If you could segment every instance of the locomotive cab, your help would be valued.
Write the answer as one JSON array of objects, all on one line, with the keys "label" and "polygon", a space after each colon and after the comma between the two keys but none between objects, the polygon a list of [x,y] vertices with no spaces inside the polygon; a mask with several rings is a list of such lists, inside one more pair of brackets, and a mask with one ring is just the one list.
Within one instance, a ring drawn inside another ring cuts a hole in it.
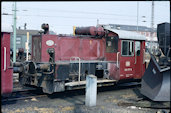
[{"label": "locomotive cab", "polygon": [[[110,60],[116,61],[117,65],[117,66],[119,69],[119,80],[126,79],[141,79],[145,71],[145,40],[146,40],[145,36],[140,35],[140,34],[128,31],[119,30],[115,29],[111,29],[111,28],[107,26],[108,27],[104,27],[105,29],[110,31],[109,35],[111,36],[109,39],[115,38],[109,42],[108,41],[110,40],[106,39],[106,57]],[[108,49],[109,47],[107,46],[110,46],[110,52]]]}]

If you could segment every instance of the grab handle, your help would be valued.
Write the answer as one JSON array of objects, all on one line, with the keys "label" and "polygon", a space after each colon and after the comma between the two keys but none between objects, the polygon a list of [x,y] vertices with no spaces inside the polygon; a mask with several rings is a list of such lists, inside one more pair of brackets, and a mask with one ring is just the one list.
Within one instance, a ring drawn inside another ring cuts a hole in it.
[{"label": "grab handle", "polygon": [[143,65],[145,62],[145,49],[143,49]]},{"label": "grab handle", "polygon": [[117,52],[117,67],[119,67],[118,61],[119,59],[119,53],[121,52]]},{"label": "grab handle", "polygon": [[81,74],[80,76],[81,70],[81,62],[80,64],[81,59],[79,57],[71,57],[70,60],[70,62],[72,58],[76,59],[74,60],[78,59],[79,63],[79,73],[78,80],[80,83],[80,78]]},{"label": "grab handle", "polygon": [[4,71],[6,71],[6,47],[4,47]]},{"label": "grab handle", "polygon": [[134,64],[136,64],[137,60],[137,56],[135,52],[135,60]]}]

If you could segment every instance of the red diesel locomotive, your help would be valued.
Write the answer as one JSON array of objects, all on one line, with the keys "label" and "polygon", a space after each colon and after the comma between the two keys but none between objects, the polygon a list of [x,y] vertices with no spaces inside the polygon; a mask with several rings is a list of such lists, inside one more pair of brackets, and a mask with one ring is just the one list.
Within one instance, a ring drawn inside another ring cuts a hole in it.
[{"label": "red diesel locomotive", "polygon": [[19,80],[21,84],[29,86],[33,86],[42,87],[43,91],[50,94],[54,92],[58,92],[71,89],[77,88],[84,87],[86,83],[85,79],[87,74],[92,74],[97,76],[97,81],[98,85],[108,84],[115,83],[121,80],[136,79],[141,79],[145,71],[145,37],[137,33],[133,32],[114,29],[110,28],[110,26],[86,27],[76,27],[75,32],[74,30],[75,35],[52,35],[48,34],[48,27],[46,24],[46,28],[44,34],[36,35],[32,37],[32,60],[23,62],[18,62],[14,63],[14,72],[19,72]]}]

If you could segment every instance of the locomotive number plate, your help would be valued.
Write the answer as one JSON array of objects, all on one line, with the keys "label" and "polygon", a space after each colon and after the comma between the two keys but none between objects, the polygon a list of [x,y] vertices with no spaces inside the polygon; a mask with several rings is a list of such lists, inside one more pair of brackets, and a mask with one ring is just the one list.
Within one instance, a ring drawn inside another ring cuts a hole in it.
[{"label": "locomotive number plate", "polygon": [[51,46],[54,45],[54,41],[52,40],[47,40],[46,43],[47,46]]}]

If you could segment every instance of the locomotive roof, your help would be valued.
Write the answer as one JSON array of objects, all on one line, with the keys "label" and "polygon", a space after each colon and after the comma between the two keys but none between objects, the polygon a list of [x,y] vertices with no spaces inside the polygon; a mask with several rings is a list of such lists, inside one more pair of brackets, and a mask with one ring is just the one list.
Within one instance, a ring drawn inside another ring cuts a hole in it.
[{"label": "locomotive roof", "polygon": [[108,30],[117,34],[118,34],[119,38],[121,39],[125,39],[138,40],[146,40],[146,37],[142,35],[135,32],[122,30],[114,29],[113,29],[109,26],[103,26],[104,29]]}]

